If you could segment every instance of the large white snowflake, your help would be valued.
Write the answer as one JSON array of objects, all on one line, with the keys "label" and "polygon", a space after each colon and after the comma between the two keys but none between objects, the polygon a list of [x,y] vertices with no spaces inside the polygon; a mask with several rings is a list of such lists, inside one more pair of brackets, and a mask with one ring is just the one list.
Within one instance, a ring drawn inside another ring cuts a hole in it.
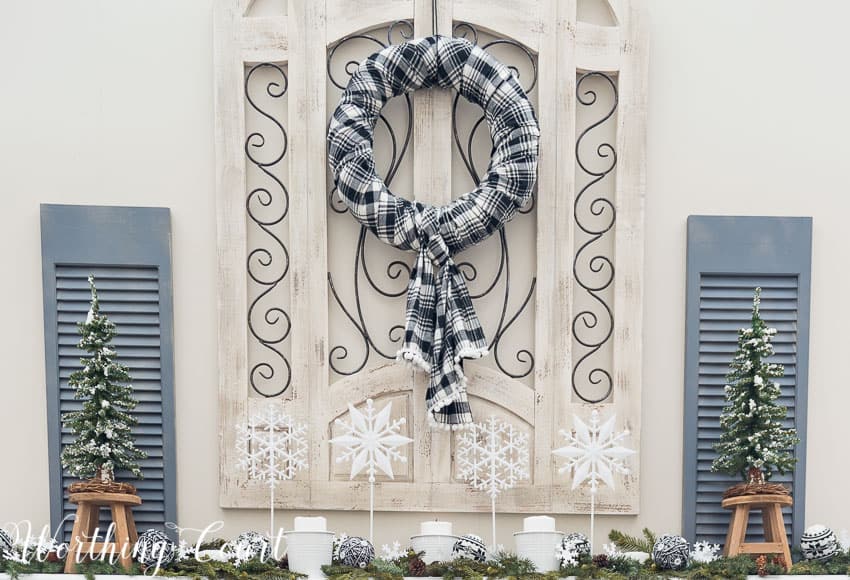
[{"label": "large white snowflake", "polygon": [[576,489],[586,481],[589,482],[591,494],[595,494],[599,488],[600,482],[612,488],[614,487],[614,473],[628,474],[629,470],[624,463],[625,459],[634,454],[634,450],[624,447],[621,442],[629,436],[629,431],[625,430],[615,434],[616,414],[612,416],[600,425],[599,411],[592,410],[589,426],[574,414],[574,432],[560,431],[561,435],[566,438],[567,445],[554,450],[553,454],[567,459],[566,463],[559,469],[559,473],[573,471],[572,489]]},{"label": "large white snowflake", "polygon": [[248,471],[249,477],[266,481],[272,488],[279,481],[292,479],[300,469],[308,468],[308,444],[306,436],[307,426],[295,422],[292,417],[283,413],[274,403],[264,406],[249,418],[246,424],[238,427],[236,448],[239,455],[239,465]]},{"label": "large white snowflake", "polygon": [[473,424],[459,433],[457,440],[457,475],[475,488],[484,491],[494,500],[502,491],[513,488],[519,482],[529,478],[529,441],[528,434],[515,429],[512,424],[500,421],[492,415],[486,422]]},{"label": "large white snowflake", "polygon": [[390,421],[392,402],[388,403],[381,411],[376,412],[373,399],[367,399],[364,412],[348,403],[350,423],[337,419],[334,423],[344,430],[343,434],[330,440],[332,444],[341,446],[343,451],[336,459],[337,463],[351,462],[350,479],[354,478],[365,469],[370,483],[374,483],[378,469],[393,480],[392,460],[406,463],[407,459],[398,449],[414,440],[399,433],[399,428],[407,422],[404,417]]}]

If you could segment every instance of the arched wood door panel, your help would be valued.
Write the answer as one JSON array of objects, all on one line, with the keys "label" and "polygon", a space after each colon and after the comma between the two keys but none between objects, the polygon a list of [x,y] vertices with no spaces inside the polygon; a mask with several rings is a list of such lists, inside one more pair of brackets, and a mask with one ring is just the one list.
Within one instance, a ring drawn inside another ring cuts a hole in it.
[{"label": "arched wood door panel", "polygon": [[[490,500],[456,479],[453,432],[428,429],[425,413],[425,376],[393,361],[404,316],[404,293],[411,256],[382,245],[361,230],[335,199],[324,153],[327,124],[351,65],[388,43],[433,33],[463,35],[487,48],[516,70],[534,104],[541,128],[539,175],[534,204],[501,234],[458,256],[494,354],[466,364],[472,410],[478,422],[494,415],[530,433],[532,479],[499,498],[504,511],[569,513],[588,509],[588,495],[570,490],[570,479],[559,475],[550,450],[558,444],[558,430],[572,427],[572,414],[586,416],[593,407],[617,413],[620,426],[632,429],[632,444],[639,448],[640,414],[646,47],[642,0],[609,0],[610,25],[579,21],[576,0],[342,0],[290,1],[282,13],[260,11],[249,1],[216,0],[217,203],[219,250],[219,343],[221,438],[221,506],[264,507],[269,489],[239,470],[234,451],[234,428],[256,407],[275,403],[310,427],[310,468],[282,485],[276,497],[281,508],[358,509],[368,506],[368,488],[362,476],[349,481],[347,464],[337,464],[328,442],[336,433],[335,419],[347,419],[349,402],[360,407],[371,397],[379,408],[392,401],[394,416],[406,418],[409,463],[394,465],[396,479],[380,478],[375,495],[377,509],[487,511]],[[443,204],[471,188],[489,158],[489,138],[479,113],[447,91],[428,90],[390,102],[376,133],[376,160],[394,192],[426,203]],[[632,514],[638,510],[639,458],[633,459],[633,472],[614,490],[601,492],[597,510]],[[612,216],[610,227],[602,228],[587,212],[604,206],[601,217]],[[603,286],[592,267],[611,265],[611,279]]]}]

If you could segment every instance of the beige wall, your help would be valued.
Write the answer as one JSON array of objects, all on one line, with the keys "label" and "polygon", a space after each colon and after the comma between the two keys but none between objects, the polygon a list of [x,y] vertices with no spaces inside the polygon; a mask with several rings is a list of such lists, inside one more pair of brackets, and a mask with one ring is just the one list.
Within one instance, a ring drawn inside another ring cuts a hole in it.
[{"label": "beige wall", "polygon": [[[213,197],[213,147],[211,6],[207,0],[0,2],[0,244],[5,282],[0,288],[4,324],[0,334],[0,368],[4,369],[0,394],[0,456],[4,465],[0,499],[0,521],[27,519],[44,524],[49,519],[38,204],[42,202],[168,206],[173,211],[179,524],[194,527],[224,518],[226,534],[266,525],[265,512],[219,510],[216,406],[215,213]],[[645,346],[641,466],[642,514],[638,517],[605,517],[599,526],[676,532],[680,529],[685,220],[691,214],[813,215],[814,241],[807,497],[807,521],[850,528],[850,505],[834,502],[850,469],[841,459],[850,428],[844,418],[850,395],[844,384],[844,329],[850,325],[842,294],[850,278],[842,263],[850,181],[845,168],[850,121],[845,36],[850,4],[835,2],[650,1],[651,42],[646,261]],[[428,514],[379,514],[376,539],[380,543],[408,536]],[[332,528],[365,534],[368,519],[361,513],[329,513]],[[488,533],[488,515],[455,514],[456,530]],[[520,516],[500,516],[503,542],[519,525]],[[586,518],[561,517],[560,529],[586,529]]]}]

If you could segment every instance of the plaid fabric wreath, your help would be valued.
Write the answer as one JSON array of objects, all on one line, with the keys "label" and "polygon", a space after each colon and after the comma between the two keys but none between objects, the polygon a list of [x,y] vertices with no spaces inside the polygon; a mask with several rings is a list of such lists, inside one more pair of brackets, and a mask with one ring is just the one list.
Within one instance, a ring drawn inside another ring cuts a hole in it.
[{"label": "plaid fabric wreath", "polygon": [[[453,427],[472,422],[462,361],[487,355],[487,343],[463,277],[452,258],[458,252],[481,242],[504,226],[530,198],[536,177],[539,130],[532,106],[512,72],[487,52],[464,39],[433,36],[390,46],[364,59],[352,76],[331,119],[328,137],[329,162],[339,194],[354,217],[384,242],[401,249],[418,252],[408,286],[405,336],[397,358],[409,361],[431,373],[426,396],[429,417],[440,426]],[[373,132],[381,110],[390,98],[422,88],[437,87],[456,89],[462,96],[483,108],[494,146],[488,170],[476,189],[441,208],[409,201],[393,195],[376,172],[373,150]]]}]

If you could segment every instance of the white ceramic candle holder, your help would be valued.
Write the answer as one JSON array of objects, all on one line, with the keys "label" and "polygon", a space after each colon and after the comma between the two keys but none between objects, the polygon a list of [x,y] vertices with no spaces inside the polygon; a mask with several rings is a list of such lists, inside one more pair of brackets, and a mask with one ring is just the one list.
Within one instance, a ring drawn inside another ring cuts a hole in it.
[{"label": "white ceramic candle holder", "polygon": [[291,571],[307,575],[309,580],[326,578],[321,569],[325,565],[332,564],[334,533],[326,530],[326,520],[322,517],[295,517],[294,522],[294,530],[286,532],[283,535],[286,541],[289,566]]},{"label": "white ceramic candle holder", "polygon": [[410,536],[411,546],[416,553],[424,552],[422,558],[425,563],[431,563],[441,561],[450,561],[452,557],[452,551],[455,543],[459,538],[453,534],[453,526],[452,522],[434,520],[422,522],[420,526],[420,535]]},{"label": "white ceramic candle holder", "polygon": [[452,560],[452,550],[456,542],[459,538],[455,535],[435,534],[428,534],[424,535],[416,535],[410,537],[411,546],[416,553],[423,552],[422,560],[427,564],[435,562],[443,562]]},{"label": "white ceramic candle holder", "polygon": [[544,573],[557,570],[561,567],[557,554],[557,548],[563,540],[565,533],[555,531],[555,519],[547,516],[536,516],[525,518],[523,531],[514,533],[516,545],[516,552],[519,557],[530,560],[535,566],[538,572]]}]

